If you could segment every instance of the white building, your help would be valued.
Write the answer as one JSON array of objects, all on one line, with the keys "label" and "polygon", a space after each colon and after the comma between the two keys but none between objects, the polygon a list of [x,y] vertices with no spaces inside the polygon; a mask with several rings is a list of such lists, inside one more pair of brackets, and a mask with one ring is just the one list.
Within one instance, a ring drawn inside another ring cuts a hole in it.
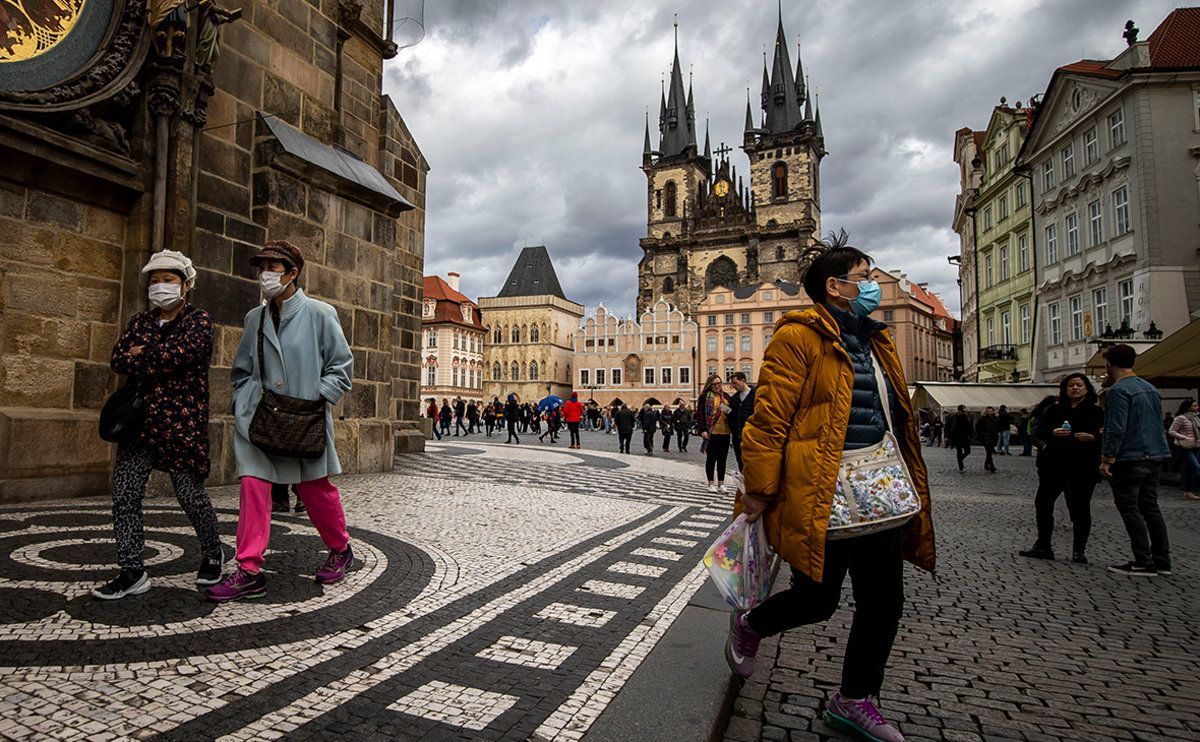
[{"label": "white building", "polygon": [[485,332],[477,304],[458,291],[460,277],[458,273],[447,273],[447,281],[438,276],[425,276],[423,282],[421,387],[422,411],[430,397],[436,398],[440,406],[442,398],[452,400],[456,397],[483,402],[484,365],[483,358]]}]

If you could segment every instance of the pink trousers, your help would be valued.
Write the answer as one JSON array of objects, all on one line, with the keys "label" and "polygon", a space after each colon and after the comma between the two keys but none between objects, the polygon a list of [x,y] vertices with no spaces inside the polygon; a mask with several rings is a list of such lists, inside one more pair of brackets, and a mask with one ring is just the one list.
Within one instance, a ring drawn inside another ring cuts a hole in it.
[{"label": "pink trousers", "polygon": [[[269,542],[271,519],[271,483],[254,477],[245,476],[240,479],[240,507],[237,531],[237,547],[236,560],[245,571],[256,573],[261,569],[264,554]],[[327,547],[336,552],[343,552],[349,541],[344,512],[337,488],[326,478],[298,483],[297,492],[307,511],[308,516]]]}]

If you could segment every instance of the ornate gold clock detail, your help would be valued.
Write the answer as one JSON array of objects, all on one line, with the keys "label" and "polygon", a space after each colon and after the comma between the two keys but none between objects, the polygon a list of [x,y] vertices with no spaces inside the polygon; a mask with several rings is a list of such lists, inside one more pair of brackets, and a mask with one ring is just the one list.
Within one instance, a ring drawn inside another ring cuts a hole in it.
[{"label": "ornate gold clock detail", "polygon": [[87,0],[0,0],[0,63],[23,61],[35,58],[51,50],[69,35],[82,14]]},{"label": "ornate gold clock detail", "polygon": [[713,191],[717,197],[725,197],[730,192],[730,185],[728,181],[724,180],[720,180],[715,185]]}]

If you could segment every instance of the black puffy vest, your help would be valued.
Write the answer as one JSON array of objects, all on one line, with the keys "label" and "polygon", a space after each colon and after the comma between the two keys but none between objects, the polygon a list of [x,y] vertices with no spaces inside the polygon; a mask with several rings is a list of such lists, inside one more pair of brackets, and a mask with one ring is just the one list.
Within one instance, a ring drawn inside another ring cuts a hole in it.
[{"label": "black puffy vest", "polygon": [[[846,450],[861,448],[880,442],[888,428],[875,378],[875,365],[871,350],[870,336],[884,328],[883,324],[867,318],[861,318],[832,307],[827,307],[838,322],[842,341],[853,365],[854,374],[850,416],[844,446]],[[897,415],[893,397],[892,402],[893,418]]]}]

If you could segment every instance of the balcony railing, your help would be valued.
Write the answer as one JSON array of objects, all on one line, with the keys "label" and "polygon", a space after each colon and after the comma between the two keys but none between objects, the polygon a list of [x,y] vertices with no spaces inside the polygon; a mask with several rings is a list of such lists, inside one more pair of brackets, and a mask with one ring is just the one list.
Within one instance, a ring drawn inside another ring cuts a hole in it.
[{"label": "balcony railing", "polygon": [[993,345],[985,347],[980,350],[980,356],[982,361],[996,361],[1017,360],[1017,353],[1016,346],[1012,345]]}]

